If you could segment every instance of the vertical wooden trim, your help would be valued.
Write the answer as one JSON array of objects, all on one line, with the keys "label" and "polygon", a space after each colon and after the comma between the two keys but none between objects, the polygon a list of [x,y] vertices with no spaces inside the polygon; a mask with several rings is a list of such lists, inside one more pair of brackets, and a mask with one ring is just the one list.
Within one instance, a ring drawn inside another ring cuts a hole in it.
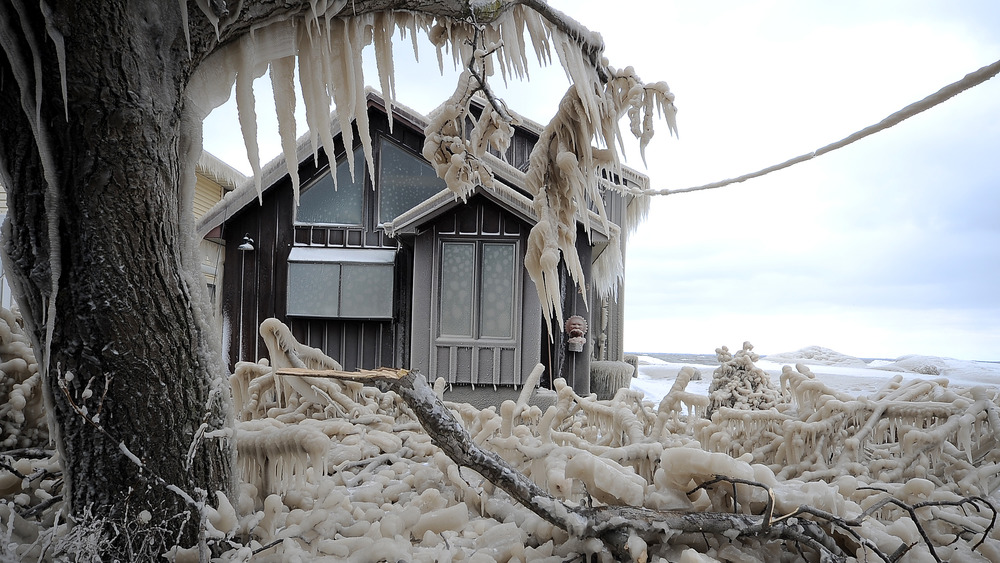
[{"label": "vertical wooden trim", "polygon": [[455,383],[457,379],[457,346],[449,346],[449,362],[448,379],[449,383]]},{"label": "vertical wooden trim", "polygon": [[[498,385],[502,380],[501,371],[501,363],[502,347],[492,347],[493,359],[493,384]],[[514,379],[517,380],[517,365],[511,367],[516,370],[514,373]]]}]

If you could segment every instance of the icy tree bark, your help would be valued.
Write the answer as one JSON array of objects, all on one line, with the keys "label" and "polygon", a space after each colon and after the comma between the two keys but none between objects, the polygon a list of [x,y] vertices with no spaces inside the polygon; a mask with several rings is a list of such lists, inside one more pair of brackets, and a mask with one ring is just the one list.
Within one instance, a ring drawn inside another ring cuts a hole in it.
[{"label": "icy tree bark", "polygon": [[[256,23],[309,10],[309,2],[205,1],[222,21],[219,37],[206,14],[190,1],[186,17],[177,1],[76,0],[32,2],[16,0],[0,3],[0,178],[8,190],[9,215],[4,237],[5,264],[46,376],[48,405],[65,468],[66,496],[74,513],[123,518],[149,509],[155,522],[165,522],[168,538],[189,546],[196,541],[200,517],[190,502],[202,492],[230,489],[233,449],[228,437],[205,439],[205,435],[226,426],[228,391],[217,335],[212,334],[190,231],[190,201],[180,193],[182,165],[188,141],[183,131],[185,88],[197,64],[221,45],[236,39]],[[412,8],[460,17],[468,13],[467,1],[354,1],[355,9]]]},{"label": "icy tree bark", "polygon": [[[165,482],[197,498],[196,490],[229,490],[232,450],[227,440],[203,443],[189,465],[186,454],[203,422],[210,431],[224,426],[228,393],[212,392],[224,374],[204,307],[200,274],[186,263],[194,248],[180,218],[190,210],[178,197],[184,79],[190,71],[176,3],[62,2],[47,21],[36,3],[5,2],[0,9],[4,54],[0,62],[0,163],[8,190],[9,222],[5,232],[5,263],[43,368],[47,369],[46,392],[65,471],[65,495],[74,512],[118,519],[146,510],[172,528],[164,542],[183,529],[182,543],[194,544],[199,517],[185,499],[161,485]],[[65,106],[61,90],[60,55],[53,37],[65,37]]]}]

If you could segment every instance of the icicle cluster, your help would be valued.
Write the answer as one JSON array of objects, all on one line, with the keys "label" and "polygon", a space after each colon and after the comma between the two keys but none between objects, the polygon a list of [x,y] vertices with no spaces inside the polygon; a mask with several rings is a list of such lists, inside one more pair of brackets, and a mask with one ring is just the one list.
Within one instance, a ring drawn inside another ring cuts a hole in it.
[{"label": "icicle cluster", "polygon": [[[600,82],[595,68],[584,60],[583,55],[566,35],[555,33],[556,50],[574,84],[563,98],[556,114],[543,132],[531,155],[526,181],[539,220],[530,233],[525,265],[536,286],[550,332],[552,328],[550,316],[554,311],[558,327],[563,324],[558,271],[561,256],[571,277],[582,288],[585,284],[583,269],[576,250],[576,218],[581,217],[586,231],[591,230],[590,217],[586,212],[588,205],[592,205],[605,228],[610,230],[600,191],[600,178],[602,171],[621,177],[622,169],[617,148],[624,148],[618,122],[624,111],[640,121],[634,127],[644,144],[652,136],[651,117],[654,106],[666,117],[670,131],[676,133],[673,97],[663,82],[648,87],[642,83],[631,68],[614,72],[606,85]],[[609,291],[622,269],[620,249],[616,249],[607,259],[600,273],[605,291]],[[628,192],[627,188],[609,181],[605,185]],[[640,215],[645,204],[639,204]]]},{"label": "icicle cluster", "polygon": [[[305,107],[306,119],[314,154],[321,145],[327,154],[335,154],[331,128],[330,108],[335,108],[345,146],[352,146],[354,141],[351,123],[355,122],[370,170],[374,170],[365,99],[361,52],[369,45],[374,46],[380,86],[387,103],[391,122],[391,107],[395,99],[394,64],[392,56],[393,36],[411,37],[415,57],[417,53],[416,34],[425,33],[436,46],[439,64],[443,67],[445,53],[450,51],[456,66],[466,67],[473,56],[484,59],[483,78],[493,75],[493,60],[468,47],[479,29],[488,52],[499,49],[499,68],[503,77],[525,78],[527,73],[525,33],[531,38],[538,61],[545,62],[549,60],[548,29],[538,14],[519,6],[504,10],[492,23],[480,26],[409,12],[384,11],[357,15],[343,15],[346,1],[313,3],[313,9],[301,17],[273,22],[246,35],[239,41],[213,54],[201,67],[189,90],[196,106],[208,111],[226,99],[217,95],[220,77],[229,76],[236,84],[236,98],[241,127],[251,167],[259,182],[260,168],[256,136],[255,102],[252,87],[253,80],[269,71],[276,107],[282,147],[296,195],[298,190],[295,149],[296,144],[294,83],[296,72]],[[502,146],[509,126],[492,118],[487,114],[474,143],[477,149],[487,145]],[[443,134],[440,143],[451,144],[450,135]],[[491,174],[485,173],[473,180],[486,179]]]}]

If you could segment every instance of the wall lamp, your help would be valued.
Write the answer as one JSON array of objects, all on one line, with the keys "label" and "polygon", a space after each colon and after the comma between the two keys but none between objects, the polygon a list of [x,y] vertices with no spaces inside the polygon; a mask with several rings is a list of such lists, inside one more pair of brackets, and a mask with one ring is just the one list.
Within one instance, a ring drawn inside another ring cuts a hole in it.
[{"label": "wall lamp", "polygon": [[251,239],[248,232],[243,238],[242,244],[239,245],[238,248],[239,251],[254,251],[255,247],[254,242],[252,238]]}]

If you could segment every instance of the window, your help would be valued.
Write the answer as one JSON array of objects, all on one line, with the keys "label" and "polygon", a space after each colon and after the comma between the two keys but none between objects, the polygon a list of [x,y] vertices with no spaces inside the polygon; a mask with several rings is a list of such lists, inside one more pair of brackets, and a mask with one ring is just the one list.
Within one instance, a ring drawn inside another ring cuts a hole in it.
[{"label": "window", "polygon": [[292,249],[289,259],[287,310],[288,316],[301,316],[335,318],[391,319],[392,315],[394,269],[393,271],[394,250],[353,250],[297,247]]},{"label": "window", "polygon": [[439,335],[445,337],[504,339],[514,339],[514,312],[518,270],[516,266],[517,249],[515,242],[482,242],[444,241],[441,248],[439,311]]},{"label": "window", "polygon": [[390,221],[446,188],[445,182],[439,178],[434,170],[427,161],[390,141],[384,136],[380,141],[379,174],[379,224]]},{"label": "window", "polygon": [[299,204],[296,210],[296,221],[302,223],[361,225],[362,221],[364,186],[365,182],[365,162],[362,149],[359,147],[353,151],[352,156],[354,160],[354,179],[351,178],[347,157],[343,156],[336,165],[337,185],[335,190],[332,174],[328,171],[323,173],[318,180],[304,187],[300,193]]}]

